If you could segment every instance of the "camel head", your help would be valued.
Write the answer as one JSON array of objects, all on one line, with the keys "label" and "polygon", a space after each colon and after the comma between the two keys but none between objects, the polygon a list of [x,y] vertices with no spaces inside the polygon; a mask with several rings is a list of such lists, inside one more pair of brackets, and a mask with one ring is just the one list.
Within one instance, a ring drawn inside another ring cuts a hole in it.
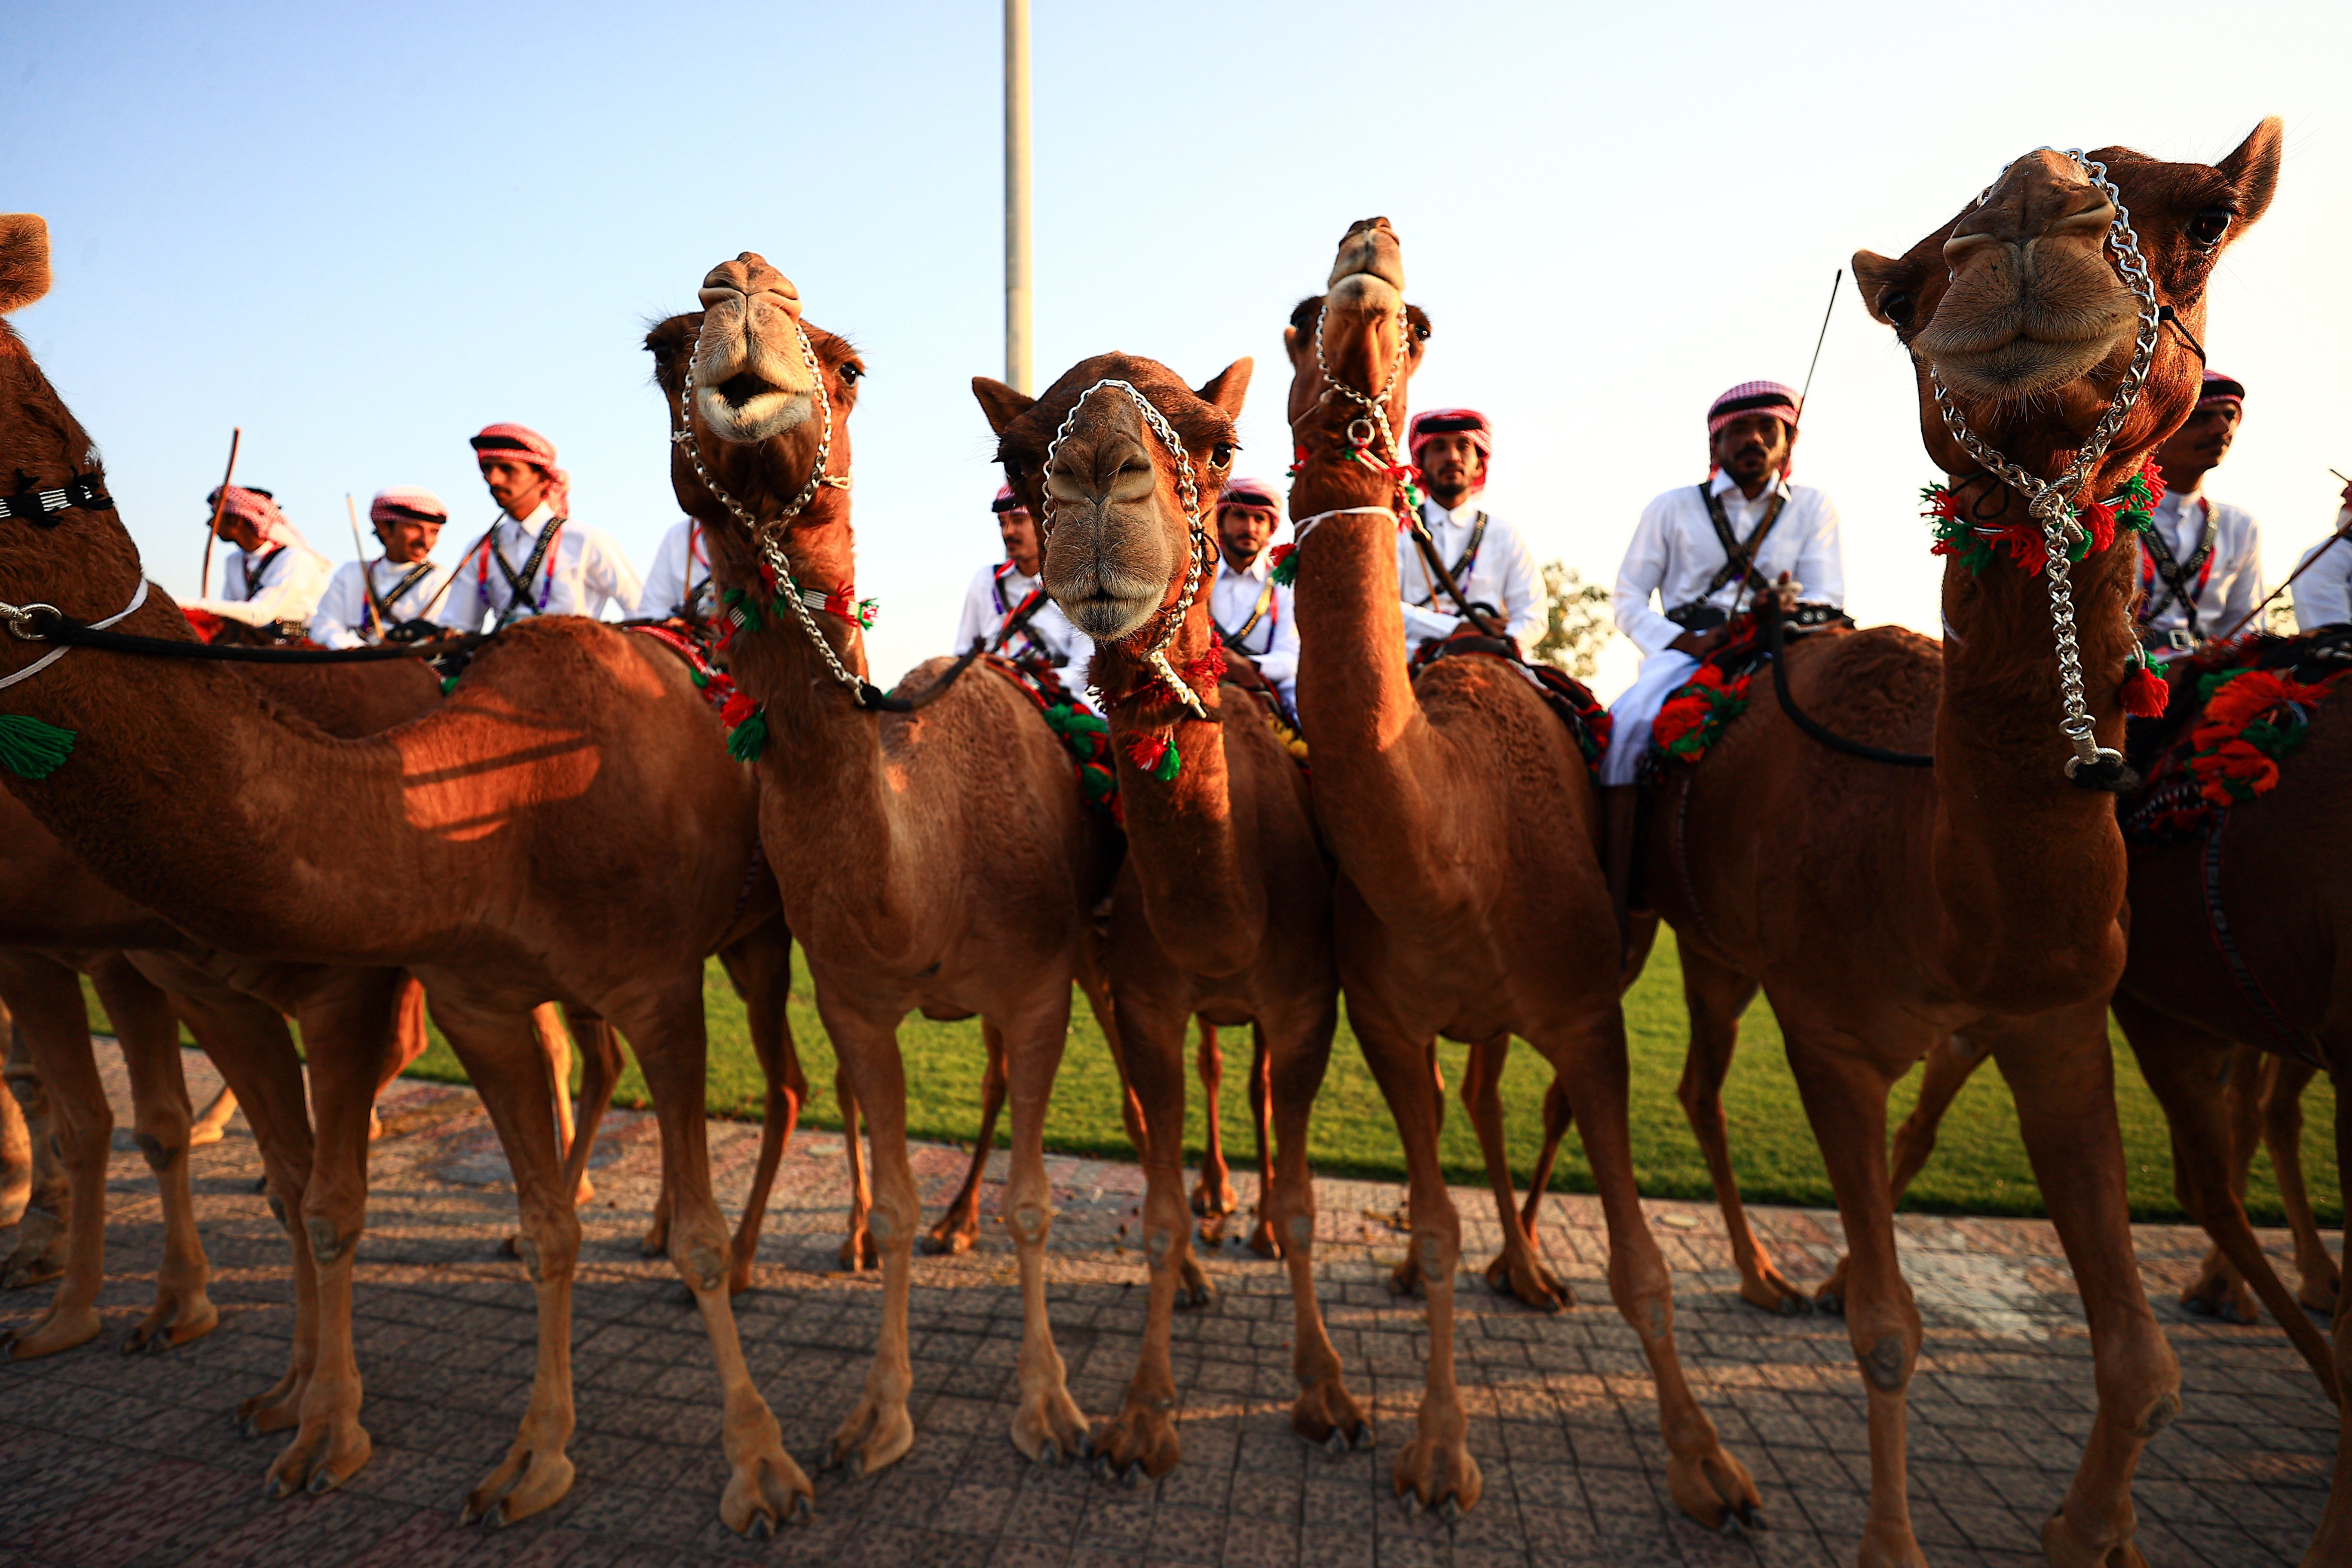
[{"label": "camel head", "polygon": [[[1948,474],[1969,474],[1982,467],[1954,439],[1933,399],[1931,367],[1972,431],[2030,472],[2053,479],[2093,433],[2132,363],[2144,307],[2116,264],[2118,208],[2073,158],[2043,148],[2012,162],[1971,205],[1896,258],[1859,250],[1852,263],[1865,307],[1895,331],[1916,363],[1926,446]],[[2163,163],[2119,147],[2089,153],[2120,193],[2159,307],[2168,308],[2140,395],[2096,472],[2105,477],[2126,472],[2189,416],[2199,393],[2208,284],[2220,254],[2265,211],[2275,190],[2283,131],[2273,117],[2218,165]]]},{"label": "camel head", "polygon": [[1425,313],[1404,301],[1401,244],[1385,216],[1353,223],[1340,243],[1325,294],[1303,300],[1294,311],[1284,340],[1294,371],[1288,406],[1294,442],[1315,458],[1344,455],[1349,445],[1349,428],[1367,409],[1331,384],[1333,380],[1383,402],[1392,433],[1402,441],[1409,381],[1423,357],[1432,328]]},{"label": "camel head", "polygon": [[[973,390],[999,438],[998,457],[1012,488],[1046,525],[1044,577],[1047,591],[1078,628],[1105,644],[1136,635],[1180,595],[1197,542],[1185,506],[1184,481],[1189,465],[1195,514],[1206,521],[1228,476],[1236,445],[1235,427],[1254,366],[1244,357],[1194,391],[1156,361],[1113,353],[1082,361],[1034,401],[989,377],[974,377]],[[1141,395],[1181,442],[1183,458],[1157,433],[1132,395],[1104,380],[1125,382]]]},{"label": "camel head", "polygon": [[[711,489],[713,484],[761,521],[779,515],[809,484],[823,452],[829,480],[792,521],[794,527],[820,521],[830,510],[814,505],[830,488],[845,487],[851,464],[847,421],[865,367],[848,342],[804,321],[799,294],[793,284],[756,254],[747,252],[709,270],[698,292],[703,310],[669,318],[649,330],[644,344],[655,358],[656,382],[666,395],[673,437],[672,482],[681,507],[720,533],[740,534],[744,524]],[[692,430],[693,454],[674,439],[682,427]],[[691,397],[681,401],[690,377]]]}]

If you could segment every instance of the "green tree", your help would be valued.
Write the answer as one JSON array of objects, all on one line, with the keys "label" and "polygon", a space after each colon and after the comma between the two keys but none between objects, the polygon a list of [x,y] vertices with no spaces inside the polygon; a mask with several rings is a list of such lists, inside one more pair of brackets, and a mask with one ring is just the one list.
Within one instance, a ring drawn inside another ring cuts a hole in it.
[{"label": "green tree", "polygon": [[2292,589],[2288,588],[2270,603],[2263,614],[2260,629],[2283,637],[2295,635],[2296,631]]},{"label": "green tree", "polygon": [[1533,658],[1550,664],[1579,679],[1588,680],[1597,674],[1600,654],[1614,635],[1610,590],[1598,584],[1586,583],[1577,569],[1557,560],[1541,567],[1547,602],[1547,623],[1532,651]]}]

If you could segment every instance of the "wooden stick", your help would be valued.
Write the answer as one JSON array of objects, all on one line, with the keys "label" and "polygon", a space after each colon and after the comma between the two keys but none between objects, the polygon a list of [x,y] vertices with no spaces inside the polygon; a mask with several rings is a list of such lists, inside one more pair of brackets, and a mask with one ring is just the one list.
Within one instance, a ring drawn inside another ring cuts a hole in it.
[{"label": "wooden stick", "polygon": [[222,481],[216,492],[215,509],[209,522],[199,585],[199,598],[209,596],[210,587],[209,567],[213,544],[217,535],[217,528],[225,509],[227,491],[234,470],[241,437],[241,427],[233,427],[232,443]]},{"label": "wooden stick", "polygon": [[383,639],[384,628],[376,609],[362,536],[356,518],[355,502],[351,493],[346,493],[347,510],[357,558],[362,570],[362,589],[369,624],[373,626],[379,642]]}]

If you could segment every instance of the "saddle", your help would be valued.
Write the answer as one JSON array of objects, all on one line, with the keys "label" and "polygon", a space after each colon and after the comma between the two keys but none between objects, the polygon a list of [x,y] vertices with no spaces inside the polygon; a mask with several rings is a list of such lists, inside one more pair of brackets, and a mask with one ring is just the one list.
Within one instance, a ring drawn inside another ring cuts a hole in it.
[{"label": "saddle", "polygon": [[1484,635],[1467,622],[1444,638],[1423,641],[1409,662],[1409,674],[1414,678],[1440,658],[1475,655],[1496,658],[1512,664],[1533,683],[1538,695],[1567,727],[1590,772],[1596,773],[1611,737],[1612,721],[1606,709],[1583,683],[1553,666],[1526,660],[1514,642]]},{"label": "saddle", "polygon": [[[1697,763],[1717,742],[1726,725],[1747,709],[1749,681],[1770,660],[1764,630],[1755,612],[1749,609],[1728,623],[1729,634],[1666,699],[1653,724],[1651,744],[1637,766],[1637,784],[1647,790],[1665,776],[1670,763]],[[1781,618],[1783,644],[1822,634],[1839,635],[1854,629],[1855,623],[1839,608],[1822,604],[1801,604]]]}]

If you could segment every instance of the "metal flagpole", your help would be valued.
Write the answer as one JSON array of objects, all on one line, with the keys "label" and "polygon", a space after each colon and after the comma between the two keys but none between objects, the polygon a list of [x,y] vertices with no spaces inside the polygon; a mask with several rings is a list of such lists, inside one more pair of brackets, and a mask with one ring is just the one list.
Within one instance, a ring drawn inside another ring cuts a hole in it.
[{"label": "metal flagpole", "polygon": [[1032,342],[1032,268],[1029,5],[1027,0],[1003,0],[1005,319],[1006,383],[1026,395],[1034,393]]}]

